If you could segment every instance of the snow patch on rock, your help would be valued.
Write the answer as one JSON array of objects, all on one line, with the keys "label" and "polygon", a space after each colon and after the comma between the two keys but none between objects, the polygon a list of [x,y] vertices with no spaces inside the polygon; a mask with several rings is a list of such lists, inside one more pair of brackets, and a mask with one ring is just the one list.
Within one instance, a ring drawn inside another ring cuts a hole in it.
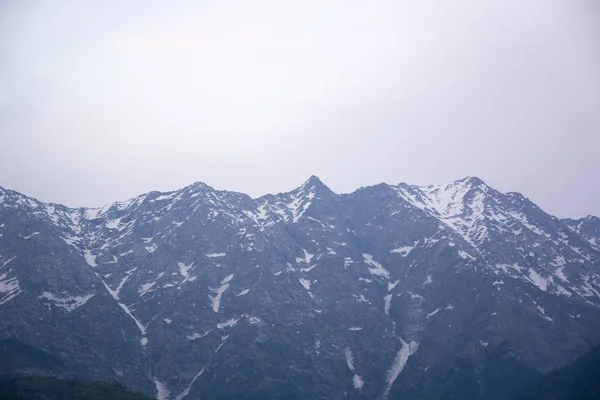
[{"label": "snow patch on rock", "polygon": [[372,275],[381,276],[389,279],[389,271],[384,268],[380,263],[374,260],[374,256],[363,252],[362,256],[365,263],[369,266],[368,269]]}]

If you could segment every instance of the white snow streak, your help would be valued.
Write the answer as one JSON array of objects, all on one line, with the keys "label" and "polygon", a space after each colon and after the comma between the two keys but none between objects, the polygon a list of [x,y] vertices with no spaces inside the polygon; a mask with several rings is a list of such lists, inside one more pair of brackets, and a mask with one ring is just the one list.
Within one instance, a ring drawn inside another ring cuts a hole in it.
[{"label": "white snow streak", "polygon": [[232,327],[236,326],[239,320],[240,319],[235,319],[233,318],[225,322],[217,324],[216,327],[219,329],[223,329],[227,327]]},{"label": "white snow streak", "polygon": [[209,253],[211,254],[206,254],[207,257],[212,258],[218,258],[226,256],[226,253]]},{"label": "white snow streak", "polygon": [[547,291],[547,287],[548,283],[544,278],[531,268],[529,270],[529,280],[540,289],[543,291]]},{"label": "white snow streak", "polygon": [[352,353],[350,349],[346,347],[345,352],[345,356],[347,364],[349,369],[353,372],[355,371],[354,366],[354,361]]},{"label": "white snow streak", "polygon": [[205,368],[202,368],[199,372],[193,379],[188,387],[177,396],[176,396],[175,400],[181,400],[186,397],[189,393],[191,389],[192,386],[195,382],[203,373]]},{"label": "white snow streak", "polygon": [[359,375],[355,374],[353,378],[353,385],[355,389],[360,389],[364,386],[364,382],[362,378]]},{"label": "white snow streak", "polygon": [[542,317],[543,318],[551,322],[553,321],[553,319],[547,316],[544,309],[540,306],[537,306],[537,309],[540,313]]},{"label": "white snow streak", "polygon": [[134,317],[133,313],[131,311],[126,305],[122,303],[117,303],[135,323],[138,328],[139,329],[142,336],[142,338],[140,341],[143,347],[147,344],[146,331],[146,327],[142,325],[140,321]]},{"label": "white snow streak", "polygon": [[190,279],[190,275],[189,272],[193,266],[193,262],[188,265],[182,262],[178,262],[179,271],[180,275],[185,279],[180,283],[180,285],[186,282]]},{"label": "white snow streak", "polygon": [[[407,188],[400,186],[394,187],[400,197],[437,218],[464,238],[470,244],[476,248],[476,243],[481,243],[487,236],[487,229],[484,222],[485,216],[485,194],[486,188],[481,186],[476,189],[471,180],[463,180],[440,186],[416,187]],[[466,195],[473,190],[478,190],[471,198]]]},{"label": "white snow streak", "polygon": [[15,256],[11,258],[4,262],[3,263],[1,267],[0,265],[0,269],[2,269],[16,258],[16,256]]},{"label": "white snow streak", "polygon": [[299,197],[295,197],[291,203],[287,204],[287,208],[291,211],[292,215],[292,222],[297,223],[304,213],[307,211],[311,204],[311,200],[314,198],[315,194],[312,190],[306,196],[307,201],[302,202],[305,200]]},{"label": "white snow streak", "polygon": [[304,249],[302,249],[304,253],[304,257],[302,258],[297,258],[295,259],[296,263],[302,263],[309,264],[312,259],[313,259],[314,255],[314,254],[309,253]]},{"label": "white snow streak", "polygon": [[[8,274],[10,271],[0,274],[0,305],[4,304],[11,300],[20,294],[21,292],[18,279],[15,277],[9,277]],[[4,265],[8,264],[12,259],[4,263]]]},{"label": "white snow streak", "polygon": [[566,296],[567,297],[571,297],[572,295],[572,293],[571,293],[563,287],[559,285],[556,285],[556,288],[557,294]]},{"label": "white snow streak", "polygon": [[224,292],[228,289],[229,285],[230,284],[225,284],[216,289],[208,288],[213,292],[217,294],[214,296],[209,295],[208,297],[209,297],[214,312],[219,312],[221,302],[221,298]]},{"label": "white snow streak", "polygon": [[387,386],[386,387],[383,397],[386,398],[394,382],[406,366],[409,357],[415,353],[418,349],[418,343],[414,342],[408,344],[403,340],[401,338],[402,347],[397,353],[396,357],[392,366],[388,371],[386,381]]},{"label": "white snow streak", "polygon": [[138,292],[140,297],[144,296],[147,292],[151,290],[153,286],[155,286],[157,282],[155,281],[153,282],[152,282],[144,284],[141,285],[141,289]]},{"label": "white snow streak", "polygon": [[88,265],[92,267],[96,267],[97,265],[96,260],[96,256],[91,254],[91,251],[89,250],[84,250],[84,256],[86,261]]},{"label": "white snow streak", "polygon": [[167,387],[164,383],[160,381],[155,377],[154,380],[155,385],[157,390],[157,394],[156,399],[159,400],[168,400],[170,395],[170,392]]},{"label": "white snow streak", "polygon": [[[347,364],[347,365],[351,372],[355,372],[354,361],[354,359],[351,351],[348,347],[345,350],[345,357]],[[364,382],[362,379],[358,374],[354,374],[353,379],[353,385],[355,389],[360,389],[364,386]],[[320,343],[319,341],[319,345],[320,347]]]},{"label": "white snow streak", "polygon": [[554,273],[554,275],[564,282],[568,282],[568,279],[564,273],[564,267],[560,266]]},{"label": "white snow streak", "polygon": [[391,250],[391,253],[395,253],[399,254],[403,257],[404,257],[408,256],[410,252],[414,249],[414,246],[405,246]]},{"label": "white snow streak", "polygon": [[437,314],[440,310],[440,308],[438,308],[433,311],[427,314],[427,318],[429,318]]},{"label": "white snow streak", "polygon": [[186,335],[186,339],[190,340],[194,340],[202,338],[208,335],[213,330],[209,330],[209,331],[203,334],[199,334],[194,332],[192,335]]},{"label": "white snow streak", "polygon": [[384,296],[384,311],[386,315],[389,315],[389,311],[391,306],[391,302],[393,295],[391,294],[387,294],[389,295]]},{"label": "white snow streak", "polygon": [[522,267],[515,263],[514,265],[504,264],[497,264],[496,267],[497,269],[501,269],[504,273],[509,274],[509,269],[512,269],[517,272],[521,273]]},{"label": "white snow streak", "polygon": [[54,303],[58,307],[62,308],[70,312],[83,305],[95,295],[93,294],[82,296],[67,296],[65,297],[57,296],[49,292],[43,292],[39,298],[48,300]]},{"label": "white snow streak", "polygon": [[392,291],[398,284],[400,281],[401,280],[396,280],[396,281],[392,283],[388,283],[388,286],[387,284],[388,291]]},{"label": "white snow streak", "polygon": [[477,259],[466,252],[461,250],[458,253],[461,258],[466,259],[476,260]]},{"label": "white snow streak", "polygon": [[235,274],[232,274],[228,276],[221,281],[221,285],[227,284],[228,283],[233,279],[234,275]]},{"label": "white snow streak", "polygon": [[113,291],[107,284],[103,282],[105,286],[111,295],[115,300],[119,300],[119,294],[124,285],[130,276],[137,268],[134,268],[126,272],[126,276],[122,279],[117,288]]},{"label": "white snow streak", "polygon": [[106,222],[105,226],[109,229],[113,230],[114,229],[118,229],[121,223],[121,220],[119,219],[111,219]]},{"label": "white snow streak", "polygon": [[307,290],[310,290],[311,285],[311,281],[303,278],[299,279],[300,284]]},{"label": "white snow streak", "polygon": [[41,233],[39,232],[35,232],[31,233],[32,234],[26,236],[22,236],[23,239],[27,240],[36,235],[38,235]]},{"label": "white snow streak", "polygon": [[373,268],[368,268],[369,272],[373,275],[383,276],[384,277],[389,279],[389,271],[388,271],[379,263],[373,259],[373,255],[372,255],[364,253],[362,255],[365,263]]}]

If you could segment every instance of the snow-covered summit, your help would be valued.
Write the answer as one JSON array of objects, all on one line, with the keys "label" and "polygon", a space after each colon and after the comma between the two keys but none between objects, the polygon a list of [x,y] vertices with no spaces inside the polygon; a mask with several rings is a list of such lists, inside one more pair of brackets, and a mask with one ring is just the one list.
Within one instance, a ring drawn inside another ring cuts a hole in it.
[{"label": "snow-covered summit", "polygon": [[[158,392],[162,398],[190,399],[220,396],[238,398],[264,390],[286,394],[290,383],[300,398],[354,398],[414,397],[414,387],[440,387],[439,377],[452,375],[455,357],[465,357],[475,371],[485,371],[487,357],[509,342],[507,358],[541,371],[559,366],[585,351],[590,342],[600,342],[600,228],[597,217],[563,221],[548,214],[521,195],[499,192],[473,176],[442,185],[423,186],[379,184],[338,196],[313,175],[295,190],[257,198],[196,183],[171,192],[152,192],[97,208],[74,208],[44,203],[7,190],[0,192],[0,338],[21,341],[61,361],[69,373],[118,380],[151,394]],[[306,385],[307,371],[318,371],[322,379]]]}]

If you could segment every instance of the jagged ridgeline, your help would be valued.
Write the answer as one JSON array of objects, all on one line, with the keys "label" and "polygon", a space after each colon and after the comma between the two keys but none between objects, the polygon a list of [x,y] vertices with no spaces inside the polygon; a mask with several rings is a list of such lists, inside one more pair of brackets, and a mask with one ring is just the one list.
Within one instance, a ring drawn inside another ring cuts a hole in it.
[{"label": "jagged ridgeline", "polygon": [[314,176],[294,191],[254,199],[244,194],[216,190],[200,182],[170,193],[153,192],[100,208],[76,208],[44,203],[10,190],[0,189],[0,367],[3,374],[48,374],[65,377],[116,381],[159,399],[376,399],[381,398],[440,399],[512,399],[544,373],[571,363],[600,341],[600,220],[592,216],[578,220],[560,219],[546,213],[519,193],[501,193],[476,178],[467,178],[444,185],[421,187],[404,184],[367,186],[349,194],[335,194]]}]

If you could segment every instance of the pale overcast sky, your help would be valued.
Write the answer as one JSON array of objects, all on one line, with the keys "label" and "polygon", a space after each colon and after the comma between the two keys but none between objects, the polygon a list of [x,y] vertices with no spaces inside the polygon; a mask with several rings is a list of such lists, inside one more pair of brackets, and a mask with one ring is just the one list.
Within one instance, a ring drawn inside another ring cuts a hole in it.
[{"label": "pale overcast sky", "polygon": [[46,1],[6,0],[0,1],[0,185],[43,200],[75,206],[97,206],[152,190],[172,190],[200,180],[216,188],[259,194],[291,190],[314,173],[337,193],[384,181],[390,183],[438,184],[475,174],[500,191],[520,191],[550,213],[560,216],[600,215],[600,2],[596,0],[374,0],[116,1]]}]

